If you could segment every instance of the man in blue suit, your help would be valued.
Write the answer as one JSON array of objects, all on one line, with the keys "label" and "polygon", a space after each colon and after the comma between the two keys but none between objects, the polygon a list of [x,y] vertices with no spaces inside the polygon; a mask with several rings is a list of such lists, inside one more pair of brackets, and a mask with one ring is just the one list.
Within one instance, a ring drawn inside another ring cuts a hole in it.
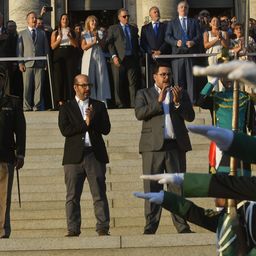
[{"label": "man in blue suit", "polygon": [[149,15],[151,19],[151,22],[143,26],[142,25],[140,45],[143,50],[143,51],[149,55],[149,70],[148,74],[149,87],[152,87],[154,84],[153,78],[152,69],[154,65],[154,58],[159,55],[164,54],[170,53],[170,47],[165,41],[166,24],[161,22],[160,21],[160,11],[158,7],[156,6],[152,6],[149,10]]},{"label": "man in blue suit", "polygon": [[[173,20],[168,23],[166,32],[165,41],[172,46],[172,54],[187,54],[196,53],[201,39],[201,35],[198,22],[194,19],[187,17],[189,8],[187,1],[181,1],[178,5],[177,9],[179,17]],[[179,58],[171,60],[173,73],[174,83],[186,89],[192,102],[195,103],[195,98],[193,85],[192,62],[191,58]]]}]

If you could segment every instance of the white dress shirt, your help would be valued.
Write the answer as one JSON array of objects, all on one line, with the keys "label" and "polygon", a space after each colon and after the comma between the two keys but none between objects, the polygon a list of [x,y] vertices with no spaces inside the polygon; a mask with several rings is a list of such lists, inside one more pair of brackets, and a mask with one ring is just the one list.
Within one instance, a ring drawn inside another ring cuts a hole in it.
[{"label": "white dress shirt", "polygon": [[[79,107],[84,120],[86,119],[86,115],[85,113],[87,112],[85,112],[89,105],[89,99],[83,100],[85,101],[80,100],[76,95],[75,98],[77,102]],[[88,147],[92,146],[90,139],[89,134],[87,131],[85,134],[85,146]]]},{"label": "white dress shirt", "polygon": [[[176,138],[172,122],[170,114],[170,90],[168,90],[166,94],[165,100],[162,103],[163,108],[164,112],[165,123],[164,124],[164,139],[176,139]],[[155,88],[160,95],[161,90],[155,83]]]}]

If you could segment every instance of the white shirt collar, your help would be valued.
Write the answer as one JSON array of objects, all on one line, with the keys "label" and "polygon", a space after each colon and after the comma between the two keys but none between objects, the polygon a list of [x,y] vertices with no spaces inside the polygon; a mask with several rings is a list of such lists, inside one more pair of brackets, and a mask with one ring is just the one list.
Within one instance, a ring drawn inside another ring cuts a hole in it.
[{"label": "white shirt collar", "polygon": [[36,28],[34,28],[28,26],[29,31],[32,32],[33,29],[36,31]]},{"label": "white shirt collar", "polygon": [[82,102],[84,104],[88,104],[89,102],[89,98],[85,99],[84,101],[79,99],[76,95],[75,98],[78,104]]},{"label": "white shirt collar", "polygon": [[155,83],[154,86],[157,92],[160,94],[161,90]]},{"label": "white shirt collar", "polygon": [[187,16],[179,16],[179,18],[180,20],[184,18],[187,20]]}]

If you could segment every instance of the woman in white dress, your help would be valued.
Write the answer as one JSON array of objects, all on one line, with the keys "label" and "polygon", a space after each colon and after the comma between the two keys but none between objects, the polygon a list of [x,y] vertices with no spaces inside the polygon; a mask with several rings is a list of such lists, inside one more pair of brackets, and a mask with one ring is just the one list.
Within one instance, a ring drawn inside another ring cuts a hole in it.
[{"label": "woman in white dress", "polygon": [[[219,18],[215,16],[211,18],[210,23],[211,30],[209,31],[204,32],[203,36],[204,40],[204,48],[206,49],[206,53],[221,53],[223,47],[227,48],[228,50],[229,46],[229,41],[227,32],[223,31],[220,30],[220,23]],[[217,64],[217,56],[209,56],[208,59],[208,64],[211,65]],[[207,77],[209,83],[214,78],[209,76]]]},{"label": "woman in white dress", "polygon": [[110,86],[106,61],[102,48],[105,41],[102,31],[96,29],[98,25],[98,20],[95,16],[91,15],[92,16],[88,16],[85,22],[85,30],[82,36],[81,47],[83,51],[82,64],[81,73],[89,76],[90,82],[94,85],[91,90],[91,97],[98,100],[103,101],[106,105],[106,100],[111,98]]}]

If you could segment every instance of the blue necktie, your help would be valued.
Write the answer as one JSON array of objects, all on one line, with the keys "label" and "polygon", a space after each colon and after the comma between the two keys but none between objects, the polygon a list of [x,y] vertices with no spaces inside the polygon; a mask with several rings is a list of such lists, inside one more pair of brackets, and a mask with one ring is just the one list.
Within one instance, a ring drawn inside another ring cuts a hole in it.
[{"label": "blue necktie", "polygon": [[182,23],[180,24],[182,24],[182,28],[185,33],[187,33],[186,24],[185,20],[187,19],[183,17],[180,19],[182,19]]},{"label": "blue necktie", "polygon": [[35,29],[32,29],[32,36],[33,44],[35,42],[36,34]]},{"label": "blue necktie", "polygon": [[124,31],[125,31],[126,43],[126,49],[128,50],[132,50],[131,40],[129,34],[129,30],[128,25],[126,25]]},{"label": "blue necktie", "polygon": [[159,27],[158,23],[154,23],[153,25],[153,29],[155,34],[156,37],[158,33],[158,25]]}]

